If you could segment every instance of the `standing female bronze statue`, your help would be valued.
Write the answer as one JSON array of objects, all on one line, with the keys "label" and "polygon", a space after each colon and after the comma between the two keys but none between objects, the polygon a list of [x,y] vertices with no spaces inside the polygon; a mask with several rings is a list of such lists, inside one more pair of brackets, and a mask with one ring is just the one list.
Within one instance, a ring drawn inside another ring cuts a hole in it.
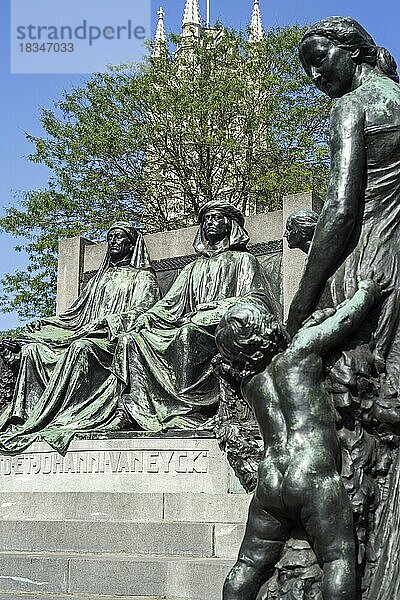
[{"label": "standing female bronze statue", "polygon": [[[400,420],[397,399],[400,375],[400,341],[399,324],[400,302],[400,266],[398,250],[400,239],[400,89],[396,63],[388,51],[377,46],[371,36],[353,19],[346,17],[330,17],[315,24],[305,33],[300,46],[300,57],[305,69],[319,89],[335,100],[331,118],[331,172],[327,198],[315,232],[308,259],[297,293],[290,308],[288,330],[293,335],[316,307],[328,282],[334,308],[355,294],[359,279],[383,277],[388,284],[385,292],[364,323],[348,341],[347,348],[368,348],[372,352],[374,368],[378,374],[378,397],[374,401],[389,405],[376,413],[379,421],[387,409],[387,423]],[[386,505],[375,525],[374,544],[369,558],[372,563],[377,562],[370,581],[365,583],[369,600],[394,599],[400,596],[400,578],[396,571],[400,541],[397,525],[400,519],[398,497],[400,486],[400,458],[395,453]],[[356,380],[349,366],[347,380]]]},{"label": "standing female bronze statue", "polygon": [[[336,305],[353,296],[357,288],[357,280],[368,277],[373,273],[385,273],[395,289],[400,280],[397,248],[400,237],[400,89],[395,62],[387,50],[377,47],[370,35],[353,19],[346,17],[331,17],[314,24],[303,37],[300,47],[300,57],[305,69],[319,89],[337,100],[331,115],[331,144],[332,166],[327,198],[314,237],[305,271],[290,310],[288,328],[291,333],[295,332],[316,307],[327,281],[331,278],[331,292]],[[387,369],[398,382],[400,343],[396,338],[399,307],[399,292],[395,290],[383,301],[376,318],[377,322],[372,333],[372,342],[376,359],[380,362],[387,360]]]}]

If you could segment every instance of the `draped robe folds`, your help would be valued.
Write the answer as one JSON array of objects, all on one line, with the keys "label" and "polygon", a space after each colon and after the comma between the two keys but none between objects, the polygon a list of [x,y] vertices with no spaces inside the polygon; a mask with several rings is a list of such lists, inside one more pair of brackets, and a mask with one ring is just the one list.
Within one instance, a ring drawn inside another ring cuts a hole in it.
[{"label": "draped robe folds", "polygon": [[155,276],[151,271],[130,266],[111,266],[107,260],[78,299],[67,312],[60,316],[44,319],[42,328],[37,332],[21,334],[17,340],[22,347],[20,369],[12,404],[2,416],[3,426],[11,418],[23,423],[9,426],[0,436],[0,450],[4,452],[15,452],[23,450],[39,437],[47,442],[60,452],[64,452],[75,433],[91,430],[114,430],[119,428],[121,418],[118,411],[117,381],[111,367],[118,335],[131,328],[137,317],[153,305],[159,298],[159,289]]},{"label": "draped robe folds", "polygon": [[131,419],[145,430],[158,431],[172,427],[192,427],[204,421],[200,408],[217,403],[218,385],[212,371],[211,360],[217,353],[214,334],[216,327],[225,311],[240,298],[251,296],[261,299],[272,312],[274,301],[267,282],[261,272],[258,260],[246,251],[228,249],[214,255],[203,255],[184,268],[165,297],[146,313],[150,320],[150,325],[137,332],[131,332],[121,337],[115,355],[113,371],[124,384],[122,402]]},{"label": "draped robe folds", "polygon": [[[398,410],[400,389],[400,259],[399,255],[400,233],[400,88],[398,84],[377,72],[372,72],[363,84],[346,95],[347,100],[352,99],[361,106],[365,107],[364,138],[366,162],[364,184],[359,202],[359,211],[353,232],[344,251],[344,258],[329,283],[331,296],[335,307],[355,294],[359,280],[373,278],[386,284],[387,291],[366,321],[350,339],[346,351],[368,342],[375,358],[375,362],[382,370],[383,364],[390,379],[390,386],[394,394],[384,399],[393,414]],[[384,509],[378,513],[377,525],[368,552],[376,563],[368,595],[369,600],[391,600],[400,597],[400,571],[398,558],[400,550],[400,534],[398,526],[400,518],[400,454],[398,450],[394,455]],[[344,352],[339,362],[343,368],[346,356]],[[347,367],[348,376],[352,376],[351,369]],[[380,388],[385,397],[385,385]],[[362,361],[362,353],[356,357]],[[370,372],[366,363],[365,372]],[[387,376],[383,373],[383,383]],[[396,420],[400,423],[400,413]]]}]

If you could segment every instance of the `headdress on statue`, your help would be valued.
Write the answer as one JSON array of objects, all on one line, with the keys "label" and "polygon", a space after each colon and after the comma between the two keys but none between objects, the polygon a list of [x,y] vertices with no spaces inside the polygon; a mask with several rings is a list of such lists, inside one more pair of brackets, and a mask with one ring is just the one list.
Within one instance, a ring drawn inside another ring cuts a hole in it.
[{"label": "headdress on statue", "polygon": [[313,210],[308,208],[301,208],[289,214],[286,223],[286,227],[294,227],[297,231],[301,231],[304,235],[304,237],[312,238],[316,226],[319,219],[319,214]]},{"label": "headdress on statue", "polygon": [[132,223],[121,221],[116,222],[109,228],[108,233],[115,229],[120,229],[126,233],[131,241],[134,247],[130,265],[135,268],[142,268],[146,269],[150,268],[150,258],[142,235]]},{"label": "headdress on statue", "polygon": [[222,199],[216,199],[208,202],[201,207],[199,211],[198,220],[200,226],[196,235],[193,245],[197,253],[207,254],[209,245],[204,235],[202,224],[205,216],[209,211],[214,210],[218,211],[224,215],[228,221],[228,242],[225,249],[246,250],[249,242],[249,235],[244,227],[245,217],[240,209]]},{"label": "headdress on statue", "polygon": [[[85,287],[77,299],[67,311],[58,317],[64,328],[69,325],[72,328],[78,328],[87,322],[87,311],[97,293],[98,286],[107,270],[110,268],[111,264],[109,252],[107,251],[99,268],[94,277],[90,280],[90,284]],[[132,256],[129,264],[123,266],[130,266],[137,269],[151,269],[149,256],[142,234],[130,223],[121,221],[115,223],[109,228],[108,233],[114,229],[121,229],[128,235],[134,247]],[[54,316],[51,323],[56,323]]]}]

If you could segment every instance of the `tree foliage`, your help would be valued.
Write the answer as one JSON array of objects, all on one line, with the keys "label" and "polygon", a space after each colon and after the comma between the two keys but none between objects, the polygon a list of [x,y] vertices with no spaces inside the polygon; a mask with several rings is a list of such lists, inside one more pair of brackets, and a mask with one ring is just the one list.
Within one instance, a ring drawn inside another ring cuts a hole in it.
[{"label": "tree foliage", "polygon": [[27,136],[36,148],[29,160],[48,166],[51,176],[46,190],[25,192],[18,207],[10,207],[0,221],[3,230],[26,239],[24,247],[29,257],[28,271],[5,276],[0,304],[2,311],[17,310],[23,319],[54,313],[57,245],[58,239],[81,234],[95,240],[116,220],[122,218],[135,221],[151,232],[186,226],[194,222],[200,205],[212,197],[222,196],[249,211],[279,209],[282,195],[310,190],[324,191],[328,165],[328,119],[330,104],[310,83],[299,64],[297,48],[302,31],[298,26],[270,31],[262,41],[250,44],[242,33],[217,29],[196,41],[190,37],[174,38],[177,50],[173,55],[165,46],[157,58],[149,58],[139,65],[126,65],[94,75],[84,86],[68,92],[50,109],[43,110],[41,120],[45,133],[43,137]]}]

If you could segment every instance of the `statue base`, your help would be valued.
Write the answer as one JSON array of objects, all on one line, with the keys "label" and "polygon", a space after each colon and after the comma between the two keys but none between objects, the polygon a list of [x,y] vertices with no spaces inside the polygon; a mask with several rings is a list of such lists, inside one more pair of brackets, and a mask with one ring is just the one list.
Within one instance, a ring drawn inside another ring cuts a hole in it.
[{"label": "statue base", "polygon": [[234,561],[243,533],[250,497],[245,495],[214,438],[194,435],[181,434],[170,437],[128,433],[101,439],[75,439],[64,457],[43,442],[34,443],[26,452],[14,457],[0,455],[0,525],[2,544],[0,598],[89,600],[96,597],[131,599],[139,596],[194,599],[219,600],[224,579]]}]

